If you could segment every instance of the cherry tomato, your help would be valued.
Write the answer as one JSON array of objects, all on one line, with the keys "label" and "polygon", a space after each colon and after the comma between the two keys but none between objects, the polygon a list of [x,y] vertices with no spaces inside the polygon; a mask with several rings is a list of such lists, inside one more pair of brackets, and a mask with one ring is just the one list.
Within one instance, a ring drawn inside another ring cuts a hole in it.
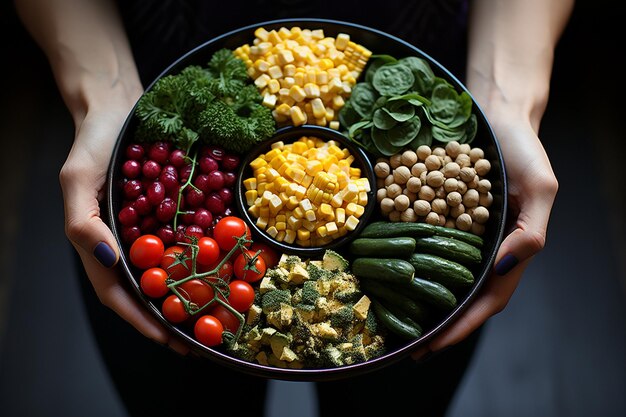
[{"label": "cherry tomato", "polygon": [[178,286],[179,291],[184,298],[196,304],[200,308],[204,307],[206,304],[214,298],[214,290],[210,285],[198,279],[194,279],[185,282]]},{"label": "cherry tomato", "polygon": [[155,235],[149,234],[141,236],[134,241],[130,249],[129,255],[131,263],[138,268],[143,269],[159,266],[162,257],[164,253],[164,245],[161,239]]},{"label": "cherry tomato", "polygon": [[164,316],[169,322],[174,323],[181,323],[188,319],[190,315],[185,309],[183,302],[179,299],[177,295],[172,294],[164,300],[162,307],[162,312]]},{"label": "cherry tomato", "polygon": [[220,257],[220,248],[216,240],[210,237],[203,237],[199,239],[197,244],[199,248],[198,254],[196,259],[198,264],[205,265],[210,265],[215,264]]},{"label": "cherry tomato", "polygon": [[265,275],[266,269],[265,259],[259,255],[255,257],[256,252],[251,250],[247,250],[237,255],[233,264],[234,273],[237,278],[249,282],[255,282],[260,280]]},{"label": "cherry tomato", "polygon": [[228,252],[237,244],[236,238],[244,235],[245,232],[247,240],[251,238],[251,232],[249,228],[243,220],[235,216],[226,216],[219,220],[214,227],[213,236],[217,242],[221,250]]},{"label": "cherry tomato", "polygon": [[229,304],[238,312],[246,312],[254,302],[255,293],[253,288],[248,282],[241,280],[234,280],[229,283],[230,293],[228,300]]},{"label": "cherry tomato", "polygon": [[279,255],[277,251],[269,245],[264,243],[258,242],[253,242],[251,246],[250,245],[250,250],[255,253],[261,250],[260,256],[265,260],[266,268],[271,268],[276,266],[279,262]]},{"label": "cherry tomato", "polygon": [[204,315],[197,320],[194,326],[194,335],[199,342],[206,346],[216,346],[222,343],[222,332],[225,330],[222,324],[216,317],[209,315]]},{"label": "cherry tomato", "polygon": [[[227,282],[232,278],[233,274],[233,263],[230,259],[225,261],[218,271],[216,275]],[[198,264],[198,272],[207,272],[212,270],[216,268],[226,254],[221,252],[219,259],[213,264],[209,266]]]},{"label": "cherry tomato", "polygon": [[217,318],[222,324],[225,330],[227,330],[235,334],[239,328],[240,324],[239,320],[234,314],[221,304],[217,304],[209,310],[209,314]]},{"label": "cherry tomato", "polygon": [[169,288],[167,286],[166,281],[168,277],[167,272],[161,268],[153,267],[144,271],[140,279],[140,286],[144,294],[153,298],[159,298],[165,296],[169,292]]},{"label": "cherry tomato", "polygon": [[178,245],[173,245],[166,248],[160,262],[161,268],[165,270],[171,278],[177,281],[190,275],[192,264],[191,255],[188,248]]}]

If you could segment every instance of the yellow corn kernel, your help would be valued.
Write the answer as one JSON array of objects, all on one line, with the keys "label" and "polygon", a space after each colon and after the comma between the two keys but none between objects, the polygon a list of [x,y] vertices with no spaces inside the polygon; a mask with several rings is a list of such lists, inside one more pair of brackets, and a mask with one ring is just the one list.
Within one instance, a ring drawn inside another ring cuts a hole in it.
[{"label": "yellow corn kernel", "polygon": [[249,163],[250,167],[254,170],[259,168],[267,164],[267,162],[263,159],[259,157],[256,158]]},{"label": "yellow corn kernel", "polygon": [[305,212],[313,209],[311,202],[309,199],[304,199],[300,201],[299,206]]},{"label": "yellow corn kernel", "polygon": [[285,232],[284,240],[283,240],[285,243],[292,244],[294,243],[296,236],[296,231],[294,230],[287,229]]},{"label": "yellow corn kernel", "polygon": [[296,196],[292,195],[291,195],[285,204],[285,207],[289,210],[293,210],[297,207],[299,202]]},{"label": "yellow corn kernel", "polygon": [[278,230],[278,232],[275,238],[277,241],[282,242],[284,239],[286,234],[286,230]]},{"label": "yellow corn kernel", "polygon": [[265,173],[267,183],[272,182],[280,176],[279,172],[274,168],[269,168]]},{"label": "yellow corn kernel", "polygon": [[357,204],[364,207],[365,206],[367,205],[368,199],[367,192],[363,191],[361,191],[358,193],[358,197]]},{"label": "yellow corn kernel", "polygon": [[336,130],[339,130],[340,126],[340,125],[339,121],[331,121],[329,124],[329,128]]},{"label": "yellow corn kernel", "polygon": [[267,190],[263,192],[261,196],[261,205],[268,205],[273,195],[274,194],[270,191]]},{"label": "yellow corn kernel", "polygon": [[306,174],[301,182],[301,187],[296,194],[297,195],[301,197],[304,196],[306,189],[307,186],[308,188],[311,184],[313,179],[313,176]]},{"label": "yellow corn kernel", "polygon": [[306,116],[299,107],[295,106],[294,106],[290,108],[290,115],[294,126],[299,126],[305,123],[306,123],[307,119]]},{"label": "yellow corn kernel", "polygon": [[289,90],[289,96],[294,99],[297,103],[303,101],[306,97],[306,93],[302,86],[297,85],[293,85]]},{"label": "yellow corn kernel", "polygon": [[324,85],[328,83],[328,72],[324,70],[320,70],[316,72],[315,83],[318,85]]},{"label": "yellow corn kernel", "polygon": [[306,74],[302,72],[296,72],[293,77],[295,86],[303,87],[305,83],[306,78]]},{"label": "yellow corn kernel", "polygon": [[275,157],[281,154],[281,149],[279,148],[273,148],[265,154],[264,159],[266,161],[270,161]]},{"label": "yellow corn kernel", "polygon": [[302,227],[310,232],[314,232],[317,227],[316,223],[315,222],[304,219],[302,225]]},{"label": "yellow corn kernel", "polygon": [[253,177],[252,177],[243,181],[244,188],[247,190],[256,190],[257,184],[257,178]]},{"label": "yellow corn kernel", "polygon": [[326,114],[326,109],[322,100],[318,97],[314,98],[311,102],[312,111],[315,118],[325,118]]},{"label": "yellow corn kernel", "polygon": [[256,29],[254,33],[255,37],[258,38],[262,41],[267,41],[269,33],[268,34],[267,30],[262,27],[260,27]]},{"label": "yellow corn kernel", "polygon": [[306,170],[305,168],[306,174],[307,174],[314,177],[319,173],[321,172],[323,168],[323,164],[318,160],[308,160],[306,166]]},{"label": "yellow corn kernel", "polygon": [[344,33],[339,33],[336,38],[335,45],[336,49],[340,50],[341,51],[345,50],[348,45],[350,38],[348,34]]},{"label": "yellow corn kernel", "polygon": [[246,202],[248,206],[252,206],[254,203],[254,202],[258,196],[258,193],[256,189],[252,189],[245,192]]},{"label": "yellow corn kernel", "polygon": [[275,225],[275,226],[278,231],[282,231],[286,230],[286,222],[279,222],[277,221]]},{"label": "yellow corn kernel", "polygon": [[263,230],[267,227],[268,219],[263,217],[258,217],[256,223],[257,227],[258,227],[262,230]]},{"label": "yellow corn kernel", "polygon": [[343,203],[343,198],[341,192],[338,192],[331,198],[330,205],[337,208],[341,207]]},{"label": "yellow corn kernel", "polygon": [[[286,77],[292,77],[294,76],[296,72],[296,66],[290,63],[288,64],[286,64],[283,68],[283,72]],[[292,55],[293,57],[293,52]]]},{"label": "yellow corn kernel", "polygon": [[356,217],[351,215],[346,220],[345,224],[345,228],[349,231],[354,231],[356,228],[359,222],[359,221]]},{"label": "yellow corn kernel", "polygon": [[302,219],[300,219],[296,217],[293,215],[291,215],[287,220],[287,226],[291,229],[295,230],[299,229],[302,225]]},{"label": "yellow corn kernel", "polygon": [[320,237],[325,237],[328,233],[326,226],[321,226],[316,229],[316,234]]},{"label": "yellow corn kernel", "polygon": [[335,214],[333,209],[331,205],[326,203],[322,203],[319,208],[319,211],[321,219],[329,220],[333,221],[335,218]]},{"label": "yellow corn kernel", "polygon": [[[282,68],[278,65],[274,65],[269,68],[267,74],[273,79],[278,79],[283,77],[283,75]],[[267,84],[269,84],[270,80],[267,80]]]},{"label": "yellow corn kernel", "polygon": [[297,240],[300,241],[308,241],[310,238],[310,231],[309,231],[305,229],[298,229],[296,233],[297,233]]},{"label": "yellow corn kernel", "polygon": [[333,221],[331,221],[325,224],[325,226],[328,234],[329,235],[333,236],[334,235],[338,232],[338,228],[336,223]]},{"label": "yellow corn kernel", "polygon": [[316,220],[316,215],[313,209],[310,210],[306,210],[305,212],[305,216],[306,220],[311,221],[311,222]]},{"label": "yellow corn kernel", "polygon": [[278,231],[275,226],[271,226],[267,228],[266,232],[273,238],[277,237]]},{"label": "yellow corn kernel", "polygon": [[270,76],[264,73],[255,79],[254,83],[257,87],[261,89],[267,86],[268,83],[271,78]]},{"label": "yellow corn kernel", "polygon": [[248,213],[253,217],[259,217],[260,213],[260,207],[257,205],[251,205],[248,209]]},{"label": "yellow corn kernel", "polygon": [[339,227],[343,226],[344,225],[346,220],[345,213],[345,209],[343,208],[337,208],[335,211],[335,221]]},{"label": "yellow corn kernel", "polygon": [[293,211],[292,213],[295,218],[301,219],[305,217],[305,211],[300,207],[296,207]]},{"label": "yellow corn kernel", "polygon": [[315,98],[319,98],[320,94],[320,89],[318,85],[313,82],[307,82],[303,87],[304,92],[306,98],[311,99]]},{"label": "yellow corn kernel", "polygon": [[361,172],[360,168],[352,167],[351,166],[349,175],[352,177],[360,178],[361,176]]},{"label": "yellow corn kernel", "polygon": [[263,96],[262,105],[263,105],[271,109],[275,107],[277,101],[277,97],[273,94],[266,94]]}]

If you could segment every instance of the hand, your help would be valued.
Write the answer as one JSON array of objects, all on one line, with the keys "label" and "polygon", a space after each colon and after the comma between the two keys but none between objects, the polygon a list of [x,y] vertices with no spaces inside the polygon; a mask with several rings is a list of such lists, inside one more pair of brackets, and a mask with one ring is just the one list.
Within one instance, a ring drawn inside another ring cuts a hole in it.
[{"label": "hand", "polygon": [[544,248],[546,237],[546,231],[552,206],[558,189],[558,184],[546,154],[531,122],[522,120],[516,122],[510,117],[494,115],[490,120],[501,145],[508,181],[509,193],[508,200],[509,206],[508,221],[510,228],[497,253],[493,270],[475,300],[445,332],[432,340],[429,344],[412,355],[416,360],[429,351],[436,351],[459,342],[483,324],[487,319],[503,310],[508,303],[532,257]]},{"label": "hand", "polygon": [[172,336],[135,298],[122,284],[123,277],[115,266],[119,258],[119,250],[111,231],[101,218],[99,202],[104,196],[104,190],[108,165],[117,136],[133,102],[130,100],[126,103],[109,103],[111,108],[125,109],[121,111],[108,111],[90,110],[82,120],[75,120],[77,128],[74,144],[60,174],[60,180],[64,197],[66,234],[79,254],[89,278],[101,302],[127,321],[145,336],[163,345],[168,344],[172,349],[181,354],[187,354],[189,350],[186,345]]}]

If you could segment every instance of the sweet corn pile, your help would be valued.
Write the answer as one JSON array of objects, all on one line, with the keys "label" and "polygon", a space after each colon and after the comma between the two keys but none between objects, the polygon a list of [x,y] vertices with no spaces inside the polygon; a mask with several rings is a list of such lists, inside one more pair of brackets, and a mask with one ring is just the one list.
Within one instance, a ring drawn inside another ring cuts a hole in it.
[{"label": "sweet corn pile", "polygon": [[250,166],[253,171],[253,176],[244,180],[245,196],[249,214],[256,219],[256,225],[278,241],[305,247],[325,245],[355,229],[367,205],[370,186],[367,177],[361,178],[360,168],[350,166],[354,160],[348,149],[342,148],[333,140],[325,141],[319,138],[303,136],[294,142],[287,144],[280,141],[272,144],[271,150],[251,161]]},{"label": "sweet corn pile", "polygon": [[296,27],[268,31],[260,26],[255,32],[255,38],[251,45],[246,44],[235,49],[234,54],[245,62],[250,76],[258,87],[263,97],[263,104],[271,109],[278,124],[299,126],[305,123],[331,127],[335,129],[339,128],[338,114],[345,102],[372,53],[364,47],[351,41],[348,34],[341,33],[334,37],[327,37],[321,29],[303,29]]}]

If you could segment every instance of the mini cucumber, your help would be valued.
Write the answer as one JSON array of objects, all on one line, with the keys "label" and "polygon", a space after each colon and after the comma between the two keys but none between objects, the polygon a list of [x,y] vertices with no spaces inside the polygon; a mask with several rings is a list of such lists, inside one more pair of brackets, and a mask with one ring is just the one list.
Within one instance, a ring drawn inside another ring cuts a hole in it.
[{"label": "mini cucumber", "polygon": [[440,257],[463,264],[479,264],[483,258],[480,250],[474,246],[465,242],[452,238],[440,236],[430,236],[416,239],[416,251],[440,256]]},{"label": "mini cucumber", "polygon": [[352,263],[351,271],[357,278],[370,279],[393,283],[403,283],[408,284],[414,276],[414,268],[408,261],[399,259],[385,258],[362,257],[355,259]]},{"label": "mini cucumber", "polygon": [[365,227],[359,237],[362,238],[379,238],[402,237],[412,237],[416,238],[434,236],[441,236],[455,239],[472,245],[478,248],[482,248],[484,242],[483,238],[475,234],[457,229],[448,228],[443,226],[437,226],[421,222],[400,222],[378,221],[369,224]]},{"label": "mini cucumber", "polygon": [[416,276],[407,286],[399,286],[409,297],[422,302],[439,309],[447,311],[453,309],[457,304],[457,300],[454,294],[444,285],[436,281],[420,278]]},{"label": "mini cucumber", "polygon": [[416,322],[423,322],[427,320],[428,312],[425,306],[419,302],[404,294],[403,290],[404,286],[395,288],[375,280],[365,279],[360,279],[360,287],[368,296],[372,296],[384,302],[390,309],[392,305]]},{"label": "mini cucumber", "polygon": [[385,258],[390,257],[401,258],[405,258],[409,256],[415,251],[416,243],[415,239],[410,237],[373,238],[363,238],[359,237],[351,242],[349,249],[352,255],[363,257],[370,257]]},{"label": "mini cucumber", "polygon": [[391,332],[405,339],[412,340],[420,337],[422,333],[422,330],[419,324],[412,322],[407,319],[402,320],[395,315],[377,299],[372,299],[372,304],[373,310],[380,322]]},{"label": "mini cucumber", "polygon": [[474,277],[472,273],[468,268],[461,264],[444,258],[439,256],[425,253],[413,253],[409,259],[409,261],[414,268],[416,275],[421,278],[437,282],[441,284],[447,288],[452,290],[470,287],[474,282]]}]

